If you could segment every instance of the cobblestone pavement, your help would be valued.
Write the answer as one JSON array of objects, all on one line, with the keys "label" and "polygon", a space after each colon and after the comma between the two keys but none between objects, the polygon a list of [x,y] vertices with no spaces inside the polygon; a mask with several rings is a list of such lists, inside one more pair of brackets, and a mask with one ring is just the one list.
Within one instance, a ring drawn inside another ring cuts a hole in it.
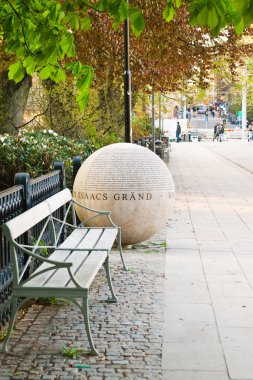
[{"label": "cobblestone pavement", "polygon": [[[123,378],[132,380],[161,379],[162,340],[164,276],[165,250],[163,240],[164,234],[160,233],[151,241],[126,251],[125,259],[129,268],[128,272],[122,271],[118,253],[111,254],[111,270],[114,287],[119,300],[117,304],[108,304],[103,301],[109,293],[103,271],[98,275],[90,293],[90,317],[93,336],[95,344],[100,354],[99,356],[89,356],[82,353],[80,357],[74,360],[64,357],[60,351],[64,347],[75,347],[88,348],[88,343],[81,315],[75,305],[65,303],[58,305],[33,304],[23,318],[18,322],[10,340],[10,352],[6,354],[0,354],[0,380],[7,380],[14,379],[19,380],[32,379],[57,380],[77,380],[81,379],[98,380],[114,380]],[[74,363],[88,364],[91,368],[75,368]]]}]

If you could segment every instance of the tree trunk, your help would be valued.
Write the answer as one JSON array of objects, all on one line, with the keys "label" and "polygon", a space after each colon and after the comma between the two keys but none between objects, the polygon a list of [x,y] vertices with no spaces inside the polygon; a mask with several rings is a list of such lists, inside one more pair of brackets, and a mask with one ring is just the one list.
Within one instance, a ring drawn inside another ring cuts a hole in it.
[{"label": "tree trunk", "polygon": [[106,80],[103,85],[103,87],[98,90],[99,96],[99,109],[101,110],[100,121],[98,126],[98,130],[104,135],[110,132],[114,133],[118,137],[124,138],[124,102],[122,89],[119,85],[114,83],[112,74],[109,69],[107,72]]},{"label": "tree trunk", "polygon": [[16,134],[19,128],[23,125],[24,121],[24,114],[30,89],[32,85],[32,78],[28,75],[24,77],[22,81],[16,84],[14,81],[8,79],[8,73],[9,72],[5,71],[0,74],[0,134],[7,133],[12,134]]}]

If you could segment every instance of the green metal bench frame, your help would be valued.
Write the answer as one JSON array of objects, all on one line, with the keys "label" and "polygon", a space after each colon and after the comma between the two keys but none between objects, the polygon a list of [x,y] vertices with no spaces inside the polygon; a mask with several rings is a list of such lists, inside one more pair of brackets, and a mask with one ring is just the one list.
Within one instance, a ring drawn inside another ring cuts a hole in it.
[{"label": "green metal bench frame", "polygon": [[[89,288],[100,268],[104,266],[111,296],[107,301],[112,302],[117,302],[117,298],[114,292],[111,280],[109,266],[109,253],[115,241],[117,242],[124,270],[127,270],[123,256],[121,244],[121,229],[113,223],[110,212],[94,210],[86,207],[73,200],[69,189],[65,189],[29,210],[2,225],[3,231],[10,245],[13,268],[13,290],[11,300],[11,317],[7,333],[2,348],[2,352],[7,352],[7,346],[13,327],[17,311],[28,299],[58,297],[70,300],[80,309],[83,315],[87,335],[90,347],[90,354],[98,354],[93,342],[90,327],[88,311],[88,296]],[[44,224],[38,237],[31,245],[21,244],[16,240],[42,220]],[[111,225],[110,227],[84,227],[92,218],[106,216]],[[94,213],[95,214],[77,225],[77,220],[75,206],[77,205]],[[41,264],[28,278],[24,276],[32,259],[41,260]],[[17,252],[23,252],[29,256],[25,266],[21,273],[18,265]],[[41,245],[41,240],[45,230],[50,230],[52,245]],[[59,240],[65,226],[72,231],[63,243],[59,245]],[[66,207],[63,221],[57,218],[52,214],[61,207]],[[39,254],[43,250],[55,250],[49,257],[44,257]],[[61,228],[56,229],[56,222]],[[71,215],[71,223],[67,222]]]}]

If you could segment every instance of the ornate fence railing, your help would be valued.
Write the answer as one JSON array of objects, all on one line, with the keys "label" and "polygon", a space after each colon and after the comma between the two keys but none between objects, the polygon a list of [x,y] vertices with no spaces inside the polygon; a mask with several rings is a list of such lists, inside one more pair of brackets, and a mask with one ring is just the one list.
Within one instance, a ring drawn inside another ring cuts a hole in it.
[{"label": "ornate fence railing", "polygon": [[[4,191],[0,192],[0,225],[20,214],[58,192],[62,190],[65,186],[65,172],[64,163],[60,162],[56,162],[54,165],[54,171],[31,180],[28,173],[19,173],[15,175],[14,186]],[[0,329],[9,320],[10,314],[10,298],[12,290],[12,268],[8,244],[0,229],[0,239],[1,243],[0,248]],[[19,265],[21,271],[24,266],[26,259],[21,253],[19,256]],[[36,237],[40,232],[40,226],[31,232],[32,236]],[[28,241],[29,237],[24,235],[20,239]],[[47,241],[47,235],[42,239]]]},{"label": "ornate fence railing", "polygon": [[[5,238],[4,238],[0,228],[0,238],[1,242],[0,251],[0,327],[9,320],[10,310],[10,305],[9,301],[12,289],[12,268],[10,260],[10,254],[8,244]],[[11,188],[0,193],[0,224],[4,223],[25,211],[24,202],[24,191],[23,186],[18,185]]]},{"label": "ornate fence railing", "polygon": [[[15,175],[14,186],[4,191],[0,192],[0,226],[4,223],[29,209],[53,195],[65,188],[66,179],[64,162],[55,162],[52,172],[34,179],[30,179],[29,173],[19,173]],[[2,233],[1,227],[0,230],[0,316],[0,329],[9,321],[10,313],[10,298],[12,290],[12,268],[8,243]],[[24,235],[19,239],[31,243],[29,239],[38,237],[40,233],[40,226],[36,226],[31,232],[30,236]],[[80,155],[73,158],[73,182],[82,162]],[[19,254],[19,266],[21,271],[25,267],[26,258],[23,254]],[[49,233],[46,231],[42,238],[45,243],[49,243]],[[35,262],[29,269],[31,272],[36,266]],[[57,212],[64,213],[63,209]],[[63,235],[66,233],[63,230]]]}]

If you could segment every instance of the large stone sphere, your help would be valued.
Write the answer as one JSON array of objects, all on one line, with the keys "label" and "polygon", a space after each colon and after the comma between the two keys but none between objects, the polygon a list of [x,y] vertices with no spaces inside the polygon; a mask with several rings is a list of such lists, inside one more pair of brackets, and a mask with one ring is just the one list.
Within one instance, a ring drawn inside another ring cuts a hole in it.
[{"label": "large stone sphere", "polygon": [[[172,177],[169,170],[163,161],[154,153],[148,149],[138,145],[127,143],[117,143],[102,148],[92,154],[82,165],[78,172],[74,182],[73,191],[73,198],[85,206],[92,208],[111,211],[113,222],[122,228],[122,245],[128,245],[138,243],[148,239],[160,230],[165,224],[172,209],[175,191]],[[92,215],[91,213],[83,210],[77,206],[77,213],[80,221]],[[92,220],[89,225],[96,226],[105,226],[105,217],[100,217]]]}]

